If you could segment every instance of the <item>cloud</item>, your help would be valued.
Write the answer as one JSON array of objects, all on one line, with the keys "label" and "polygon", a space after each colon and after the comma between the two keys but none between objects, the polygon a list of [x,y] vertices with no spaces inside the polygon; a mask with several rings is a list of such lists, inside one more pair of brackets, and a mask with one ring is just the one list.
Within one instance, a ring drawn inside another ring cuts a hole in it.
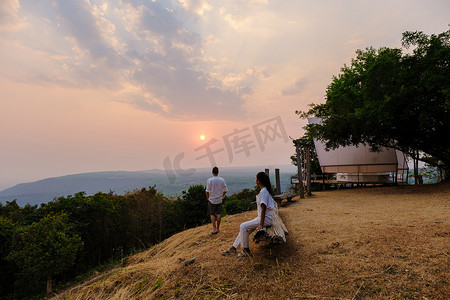
[{"label": "cloud", "polygon": [[[188,30],[175,16],[175,11],[156,2],[145,2],[140,5],[140,11],[130,28],[138,38],[134,40],[127,54],[130,60],[134,61],[134,68],[130,70],[129,79],[136,85],[140,86],[145,95],[133,98],[132,103],[142,109],[156,110],[160,113],[179,118],[194,118],[201,119],[222,118],[232,116],[238,117],[244,115],[241,107],[243,100],[237,92],[235,87],[226,87],[223,83],[212,76],[208,70],[208,62],[203,53],[203,45],[200,35]],[[143,47],[143,42],[148,43],[148,47]]]},{"label": "cloud", "polygon": [[15,31],[19,29],[24,26],[23,21],[19,16],[18,12],[20,8],[20,4],[18,0],[2,0],[0,3],[0,31]]},{"label": "cloud", "polygon": [[[1,71],[8,79],[29,80],[39,84],[43,82],[82,89],[105,89],[117,96],[110,101],[126,102],[140,109],[158,113],[169,118],[206,119],[244,119],[251,103],[259,103],[283,96],[297,95],[314,85],[315,78],[328,77],[354,54],[354,48],[377,43],[389,46],[385,41],[399,39],[402,29],[384,30],[380,25],[398,22],[393,16],[404,15],[402,5],[395,5],[388,10],[382,5],[351,3],[347,5],[338,5],[331,1],[316,4],[312,2],[276,2],[264,0],[213,2],[205,0],[92,0],[66,1],[2,0],[0,4],[0,30],[16,29],[13,35],[3,32],[0,40],[2,55],[9,58],[1,63],[15,72]],[[407,7],[419,14],[424,10],[413,5]],[[30,25],[25,28],[18,26],[25,21]],[[356,14],[349,5],[361,12]]]},{"label": "cloud", "polygon": [[199,16],[203,16],[207,11],[211,10],[211,5],[205,0],[179,0],[185,10]]},{"label": "cloud", "polygon": [[61,1],[56,4],[56,8],[58,13],[59,26],[63,28],[63,33],[68,35],[74,38],[78,47],[83,50],[88,52],[90,56],[90,66],[94,67],[97,62],[103,65],[102,61],[112,68],[120,68],[126,66],[126,63],[115,48],[118,44],[114,37],[115,33],[115,26],[106,18],[102,14],[97,6],[91,5],[89,1]]},{"label": "cloud", "polygon": [[291,84],[291,86],[283,90],[282,93],[283,96],[290,96],[294,95],[299,94],[303,91],[304,91],[308,82],[306,78],[302,78]]},{"label": "cloud", "polygon": [[[26,72],[28,80],[86,89],[104,88],[115,92],[117,98],[111,100],[130,103],[139,109],[153,111],[170,118],[220,119],[245,117],[242,106],[245,102],[240,80],[229,81],[233,74],[217,75],[211,64],[215,62],[204,54],[204,44],[209,43],[184,22],[192,14],[200,16],[211,9],[206,1],[183,1],[180,6],[172,7],[170,2],[131,0],[115,0],[102,3],[84,0],[86,1],[67,1],[47,2],[41,5],[31,2],[25,2],[23,9],[39,27],[39,31],[22,32],[22,36],[40,35],[40,41],[27,38],[27,48],[36,56],[45,56],[46,68],[32,68],[30,63]],[[9,7],[2,1],[1,12],[9,18],[17,17],[18,1],[9,1]],[[39,17],[45,15],[45,23]],[[133,93],[128,89],[133,86]],[[52,37],[46,36],[51,33]]]}]

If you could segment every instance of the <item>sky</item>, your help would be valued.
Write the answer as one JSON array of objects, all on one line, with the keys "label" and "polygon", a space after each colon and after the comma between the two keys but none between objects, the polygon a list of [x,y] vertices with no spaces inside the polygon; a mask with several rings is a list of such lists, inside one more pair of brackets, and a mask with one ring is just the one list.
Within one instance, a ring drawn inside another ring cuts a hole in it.
[{"label": "sky", "polygon": [[20,183],[77,173],[120,170],[127,171],[161,169],[172,175],[185,175],[203,167],[272,166],[289,165],[294,149],[291,139],[302,137],[305,122],[295,114],[295,110],[305,110],[310,103],[323,103],[327,86],[344,65],[350,63],[357,49],[388,47],[401,47],[402,32],[419,30],[427,34],[440,33],[447,30],[450,23],[450,0],[340,0],[276,0],[228,0],[224,1],[190,0],[159,1],[155,0],[0,0],[0,190]]}]

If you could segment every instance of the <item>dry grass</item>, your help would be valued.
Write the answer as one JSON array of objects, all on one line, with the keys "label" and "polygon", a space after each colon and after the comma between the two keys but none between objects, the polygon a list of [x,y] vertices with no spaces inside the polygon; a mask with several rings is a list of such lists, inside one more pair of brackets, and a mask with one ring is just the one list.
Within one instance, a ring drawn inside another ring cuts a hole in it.
[{"label": "dry grass", "polygon": [[[450,184],[354,189],[319,192],[312,197],[297,201],[279,211],[290,232],[286,244],[272,247],[265,245],[251,245],[255,257],[242,259],[221,256],[220,250],[229,247],[234,240],[240,223],[255,216],[255,212],[224,217],[219,235],[209,236],[210,224],[179,233],[143,253],[130,257],[128,267],[114,269],[59,295],[58,299],[150,299],[154,298],[205,299],[371,299],[375,298],[448,299],[450,295],[449,287],[450,237],[449,218]],[[195,263],[185,266],[184,261],[196,256]]]}]

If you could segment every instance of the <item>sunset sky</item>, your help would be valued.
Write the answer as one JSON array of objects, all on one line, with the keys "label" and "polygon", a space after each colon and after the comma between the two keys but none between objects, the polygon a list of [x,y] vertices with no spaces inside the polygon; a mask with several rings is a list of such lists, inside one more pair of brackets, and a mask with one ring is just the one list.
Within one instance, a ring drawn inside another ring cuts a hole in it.
[{"label": "sunset sky", "polygon": [[288,165],[295,148],[289,138],[302,137],[305,121],[295,116],[295,110],[305,110],[309,103],[323,103],[326,87],[344,64],[349,64],[357,49],[369,47],[401,47],[402,32],[419,30],[429,34],[446,31],[450,22],[450,0],[381,0],[377,1],[335,0],[276,0],[223,1],[187,0],[172,1],[142,0],[0,0],[0,190],[19,183],[75,173],[123,170],[127,171],[172,168],[192,169],[210,166],[214,163],[221,167],[246,166]]}]

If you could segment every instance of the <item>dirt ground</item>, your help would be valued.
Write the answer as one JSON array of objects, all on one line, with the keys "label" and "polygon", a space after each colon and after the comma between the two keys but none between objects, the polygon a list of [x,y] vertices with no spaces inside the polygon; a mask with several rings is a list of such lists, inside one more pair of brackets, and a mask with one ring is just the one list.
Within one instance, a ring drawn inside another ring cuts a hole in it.
[{"label": "dirt ground", "polygon": [[299,258],[294,264],[296,277],[301,279],[302,285],[299,292],[300,296],[314,295],[331,297],[360,298],[410,298],[449,299],[450,232],[449,221],[450,190],[447,186],[438,186],[366,188],[321,192],[310,198],[300,201],[294,206],[285,210],[285,220],[289,227],[297,229],[290,236],[293,250]]},{"label": "dirt ground", "polygon": [[[255,217],[256,211],[224,217],[220,234],[210,236],[210,224],[179,233],[143,253],[130,257],[128,265],[123,268],[119,267],[58,295],[57,299],[187,299],[399,299],[449,299],[450,263],[450,184],[365,188],[315,192],[312,197],[297,200],[278,210],[289,231],[286,244],[274,246],[250,244],[254,257],[250,258],[223,257],[219,250],[228,248],[236,237],[240,223]],[[192,264],[184,264],[190,259],[196,259]]]}]

